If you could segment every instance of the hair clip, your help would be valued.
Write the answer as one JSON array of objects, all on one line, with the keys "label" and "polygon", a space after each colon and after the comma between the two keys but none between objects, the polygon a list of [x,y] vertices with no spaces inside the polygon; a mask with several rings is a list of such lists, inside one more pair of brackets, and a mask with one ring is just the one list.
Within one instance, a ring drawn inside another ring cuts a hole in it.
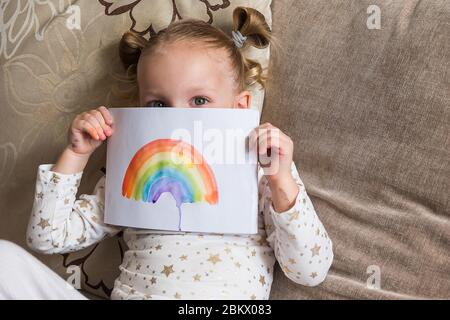
[{"label": "hair clip", "polygon": [[240,31],[232,31],[232,37],[235,44],[238,48],[242,48],[243,47],[245,42],[247,39],[247,37],[242,35]]}]

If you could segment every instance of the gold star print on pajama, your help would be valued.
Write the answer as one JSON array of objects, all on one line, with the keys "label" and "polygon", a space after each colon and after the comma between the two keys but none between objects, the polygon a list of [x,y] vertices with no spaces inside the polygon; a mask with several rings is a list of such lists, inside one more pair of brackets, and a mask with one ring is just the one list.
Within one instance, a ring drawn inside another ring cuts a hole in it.
[{"label": "gold star print on pajama", "polygon": [[117,227],[103,223],[104,195],[104,176],[98,181],[92,195],[84,194],[75,199],[82,173],[62,174],[50,171],[52,164],[39,165],[33,208],[27,231],[27,244],[35,250],[46,253],[64,253],[83,249],[123,230],[123,236],[128,247],[120,267],[120,276],[116,279],[111,299],[268,299],[273,279],[274,264],[276,260],[287,277],[297,283],[310,286],[316,285],[323,281],[333,260],[332,243],[317,215],[294,165],[291,170],[300,190],[292,209],[280,213],[274,211],[267,181],[260,170],[258,174],[259,184],[259,202],[258,233],[253,235],[185,233]]}]

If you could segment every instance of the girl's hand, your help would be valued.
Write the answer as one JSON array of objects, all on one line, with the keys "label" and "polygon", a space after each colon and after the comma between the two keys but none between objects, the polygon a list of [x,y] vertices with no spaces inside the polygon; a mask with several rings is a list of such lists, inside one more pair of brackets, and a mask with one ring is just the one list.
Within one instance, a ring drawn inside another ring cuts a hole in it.
[{"label": "girl's hand", "polygon": [[69,131],[69,144],[68,149],[79,155],[89,155],[93,153],[97,147],[101,145],[103,141],[113,134],[113,120],[112,116],[106,107],[102,106],[100,107],[80,114],[76,116],[71,125]]},{"label": "girl's hand", "polygon": [[291,166],[293,158],[293,143],[289,136],[283,133],[281,130],[269,123],[265,123],[255,128],[250,137],[250,145],[257,147],[259,162],[264,171],[264,173],[269,181],[280,181],[292,178],[291,171]]},{"label": "girl's hand", "polygon": [[249,142],[250,146],[257,147],[258,159],[261,166],[268,181],[271,190],[273,207],[278,212],[282,212],[287,210],[293,206],[299,191],[299,188],[294,179],[291,172],[291,168],[293,157],[293,141],[279,129],[269,123],[265,123],[255,128],[251,134]]}]

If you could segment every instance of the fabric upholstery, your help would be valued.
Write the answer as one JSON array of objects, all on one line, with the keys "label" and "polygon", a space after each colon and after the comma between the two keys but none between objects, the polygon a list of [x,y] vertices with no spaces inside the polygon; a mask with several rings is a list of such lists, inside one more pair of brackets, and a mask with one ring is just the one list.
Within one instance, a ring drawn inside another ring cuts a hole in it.
[{"label": "fabric upholstery", "polygon": [[[277,270],[272,291],[273,299],[329,298],[334,299],[357,299],[450,298],[450,36],[450,2],[445,0],[428,1],[318,0],[278,0],[273,3],[274,32],[279,38],[282,50],[271,66],[272,79],[267,90],[263,118],[286,131],[295,143],[295,160],[308,192],[334,244],[335,259],[327,280],[319,287],[307,288],[296,285]],[[366,23],[368,17],[367,8],[374,3],[381,9],[381,29],[368,29]],[[377,266],[380,270],[381,290],[369,289],[367,281]]]}]

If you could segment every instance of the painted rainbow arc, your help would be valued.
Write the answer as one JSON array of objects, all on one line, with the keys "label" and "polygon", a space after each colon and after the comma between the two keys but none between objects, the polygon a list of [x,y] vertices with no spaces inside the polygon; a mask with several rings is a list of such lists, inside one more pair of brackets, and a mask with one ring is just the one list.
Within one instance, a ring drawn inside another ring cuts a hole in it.
[{"label": "painted rainbow arc", "polygon": [[217,204],[218,200],[218,192],[216,180],[212,170],[201,154],[191,145],[181,140],[167,139],[159,139],[150,142],[138,150],[130,162],[127,169],[123,180],[122,189],[122,195],[127,198],[139,201],[156,203],[163,192],[170,192],[175,200],[178,208],[180,217],[179,226],[180,231],[181,215],[181,206],[183,203],[206,202],[210,204]]}]

